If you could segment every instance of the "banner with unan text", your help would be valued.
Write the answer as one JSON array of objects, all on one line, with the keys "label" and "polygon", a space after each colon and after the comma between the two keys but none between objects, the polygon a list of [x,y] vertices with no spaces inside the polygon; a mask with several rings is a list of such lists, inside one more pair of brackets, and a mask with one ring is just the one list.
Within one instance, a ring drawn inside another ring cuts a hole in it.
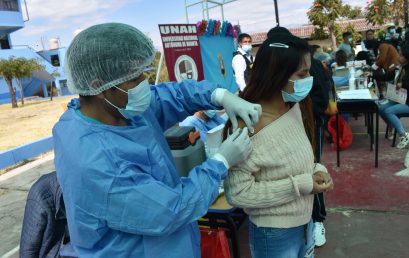
[{"label": "banner with unan text", "polygon": [[173,81],[179,81],[187,79],[199,80],[199,81],[204,79],[202,62],[199,39],[197,32],[197,28],[195,24],[160,24],[159,29],[162,41],[165,58],[170,80]]}]

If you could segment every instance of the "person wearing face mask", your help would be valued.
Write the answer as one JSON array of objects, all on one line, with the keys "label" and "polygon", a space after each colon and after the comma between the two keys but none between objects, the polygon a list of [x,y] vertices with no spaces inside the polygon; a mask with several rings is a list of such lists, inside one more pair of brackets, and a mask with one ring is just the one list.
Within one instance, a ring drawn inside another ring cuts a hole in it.
[{"label": "person wearing face mask", "polygon": [[232,66],[236,82],[239,88],[239,91],[243,91],[246,86],[248,82],[253,63],[252,48],[252,39],[250,35],[245,33],[243,33],[238,36],[238,50],[233,53]]},{"label": "person wearing face mask", "polygon": [[186,119],[179,123],[179,126],[194,126],[200,133],[200,137],[203,142],[206,142],[206,132],[222,124],[225,124],[226,120],[221,116],[220,116],[216,110],[207,110],[203,111],[199,111],[197,112],[192,116],[188,116]]},{"label": "person wearing face mask", "polygon": [[379,41],[379,40],[375,38],[375,31],[371,29],[370,29],[365,32],[366,37],[364,41],[363,39],[361,42],[361,47],[362,51],[366,51],[370,52],[370,56],[372,61],[374,61],[378,55]]},{"label": "person wearing face mask", "polygon": [[388,23],[386,26],[386,32],[384,36],[383,42],[385,42],[391,44],[397,49],[399,45],[402,40],[401,35],[397,32],[395,24],[392,22],[393,23]]},{"label": "person wearing face mask", "polygon": [[[242,208],[249,216],[249,236],[252,258],[282,257],[314,257],[314,245],[312,213],[314,194],[330,190],[333,186],[332,180],[324,166],[314,161],[314,126],[314,120],[311,100],[309,94],[313,86],[314,77],[310,76],[311,56],[307,42],[288,33],[273,33],[261,46],[257,53],[255,60],[251,78],[247,86],[239,96],[246,100],[262,105],[262,114],[260,120],[255,126],[255,132],[250,138],[253,144],[253,150],[248,159],[232,168],[224,183],[224,188],[227,199],[231,205]],[[230,123],[226,123],[225,136],[229,130]]]},{"label": "person wearing face mask", "polygon": [[80,98],[74,99],[68,104],[68,108],[53,128],[53,135],[56,172],[63,194],[71,243],[78,257],[139,257],[146,258],[169,257],[200,257],[200,240],[197,219],[204,215],[218,194],[218,186],[227,174],[228,168],[246,159],[252,149],[247,128],[235,130],[222,144],[218,152],[200,165],[192,169],[187,177],[180,177],[163,132],[178,122],[199,110],[224,109],[237,128],[237,116],[245,120],[250,128],[257,122],[262,108],[243,100],[214,84],[207,82],[188,81],[163,83],[155,86],[149,85],[142,72],[151,63],[156,53],[152,42],[144,33],[129,25],[118,23],[107,23],[93,26],[77,34],[67,50],[65,64],[69,90]]},{"label": "person wearing face mask", "polygon": [[341,50],[343,50],[347,55],[347,61],[354,61],[355,56],[355,52],[353,44],[352,34],[349,32],[345,32],[342,34],[343,42],[339,45],[338,49]]}]

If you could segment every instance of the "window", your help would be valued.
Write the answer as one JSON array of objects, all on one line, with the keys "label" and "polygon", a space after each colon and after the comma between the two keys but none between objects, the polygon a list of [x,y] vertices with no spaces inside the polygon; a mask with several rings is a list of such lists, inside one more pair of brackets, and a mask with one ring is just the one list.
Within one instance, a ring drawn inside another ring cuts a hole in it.
[{"label": "window", "polygon": [[19,11],[18,1],[16,0],[0,0],[0,11]]},{"label": "window", "polygon": [[0,34],[0,49],[9,49],[11,48],[10,45],[8,38],[8,35],[6,34]]},{"label": "window", "polygon": [[51,55],[51,63],[54,67],[58,67],[60,66],[60,62],[58,54],[54,55]]},{"label": "window", "polygon": [[61,80],[59,81],[60,85],[61,88],[66,87],[67,87],[67,80]]}]

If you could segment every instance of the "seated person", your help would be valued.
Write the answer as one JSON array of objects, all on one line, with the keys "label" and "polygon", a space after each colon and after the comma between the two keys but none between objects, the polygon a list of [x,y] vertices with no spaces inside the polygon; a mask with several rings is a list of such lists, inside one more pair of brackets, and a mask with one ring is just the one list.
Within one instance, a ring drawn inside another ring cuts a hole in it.
[{"label": "seated person", "polygon": [[[379,113],[386,123],[387,123],[396,130],[399,135],[399,142],[396,147],[399,149],[405,148],[409,143],[409,133],[405,129],[401,121],[398,116],[400,114],[405,114],[409,113],[409,99],[407,99],[405,104],[397,103],[393,101],[387,101],[381,105],[379,105]],[[397,89],[402,88],[409,90],[409,43],[405,43],[401,45],[399,53],[399,62],[401,66],[399,66],[399,70],[397,70],[396,76],[394,80],[394,85],[395,83]]]},{"label": "seated person", "polygon": [[372,65],[373,72],[373,76],[378,82],[391,81],[395,78],[395,68],[399,66],[400,62],[399,61],[399,54],[397,50],[390,44],[386,43],[381,43],[379,49],[379,55],[377,58],[376,63]]},{"label": "seated person", "polygon": [[313,58],[319,61],[323,64],[324,68],[327,68],[329,65],[331,58],[330,54],[329,54],[325,52],[316,52],[315,54],[314,52]]},{"label": "seated person", "polygon": [[347,57],[346,53],[342,50],[338,50],[335,55],[335,59],[336,63],[332,64],[333,74],[332,78],[333,78],[335,86],[337,87],[346,86],[350,83],[349,82],[350,75],[348,71],[345,72],[346,67]]},{"label": "seated person", "polygon": [[358,52],[355,60],[358,61],[366,61],[367,66],[368,65],[372,65],[373,63],[372,59],[371,58],[370,52],[368,51],[361,51],[359,52]]},{"label": "seated person", "polygon": [[335,63],[332,63],[331,66],[333,70],[334,71],[338,69],[341,69],[346,68],[347,56],[344,50],[338,50],[335,54]]},{"label": "seated person", "polygon": [[376,63],[372,65],[373,73],[373,79],[376,80],[378,88],[379,88],[380,96],[382,99],[386,93],[386,86],[385,88],[387,82],[392,82],[395,78],[395,71],[399,64],[399,54],[395,47],[388,43],[381,43],[379,47],[379,55],[377,58]]},{"label": "seated person", "polygon": [[221,124],[222,124],[226,123],[227,119],[219,115],[216,110],[207,110],[205,111],[200,111],[196,112],[193,116],[188,116],[186,119],[179,123],[179,126],[194,126],[200,133],[200,137],[203,142],[206,142],[206,132],[212,129]]}]

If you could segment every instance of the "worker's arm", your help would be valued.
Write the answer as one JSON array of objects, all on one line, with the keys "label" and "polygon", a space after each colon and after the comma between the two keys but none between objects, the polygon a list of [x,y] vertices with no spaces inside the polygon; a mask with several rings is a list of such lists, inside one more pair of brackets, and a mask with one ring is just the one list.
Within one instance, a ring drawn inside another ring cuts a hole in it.
[{"label": "worker's arm", "polygon": [[217,84],[204,81],[199,82],[191,80],[186,80],[179,83],[176,82],[162,83],[151,88],[152,92],[152,99],[151,106],[153,109],[156,117],[164,130],[183,120],[188,116],[193,114],[198,111],[212,109],[221,109],[211,103],[211,96],[214,90],[219,87]]}]

